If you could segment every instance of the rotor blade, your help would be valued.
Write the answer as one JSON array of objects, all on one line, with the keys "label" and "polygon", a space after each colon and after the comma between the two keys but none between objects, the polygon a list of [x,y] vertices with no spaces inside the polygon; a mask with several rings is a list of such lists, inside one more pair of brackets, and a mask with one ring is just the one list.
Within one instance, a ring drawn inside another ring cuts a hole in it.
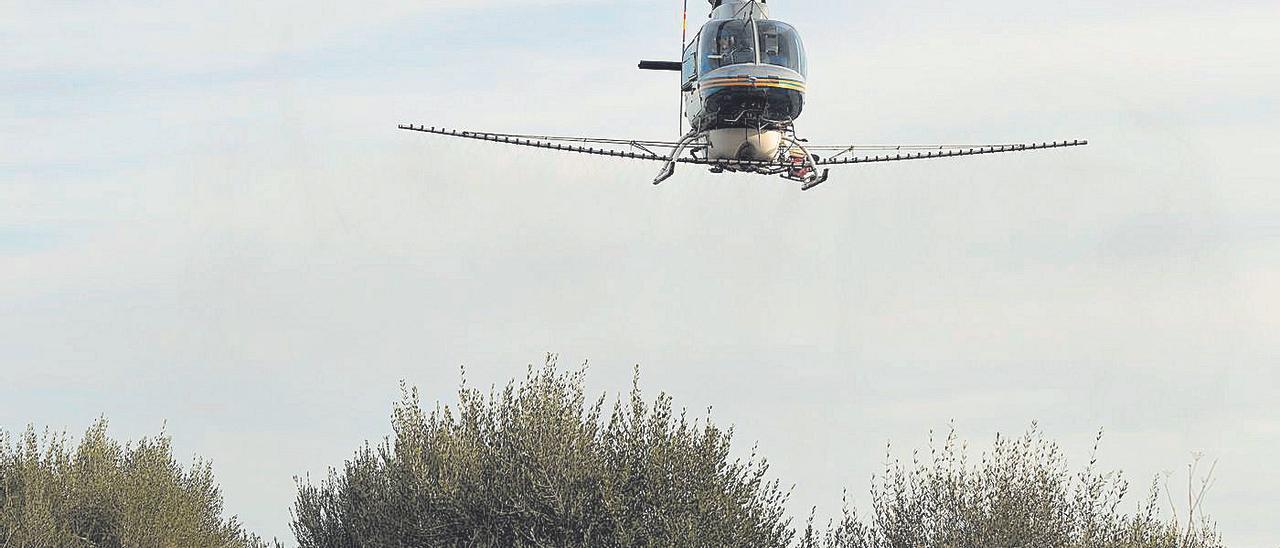
[{"label": "rotor blade", "polygon": [[[688,22],[688,0],[684,0],[682,15],[682,35],[680,47],[680,51],[682,67],[682,80],[683,78],[683,62],[685,59],[685,54],[687,38]],[[685,105],[683,93],[678,98],[678,130],[677,135],[684,135],[683,124],[685,117]]]},{"label": "rotor blade", "polygon": [[[862,156],[842,158],[836,157],[820,159],[816,165],[838,165],[881,162],[936,158],[943,158],[987,154],[1036,150],[1080,146],[1088,145],[1088,141],[1082,140],[1025,144],[995,145],[966,148],[945,148],[912,153],[869,156]],[[846,146],[843,150],[850,150]],[[817,147],[805,147],[812,149]]]}]

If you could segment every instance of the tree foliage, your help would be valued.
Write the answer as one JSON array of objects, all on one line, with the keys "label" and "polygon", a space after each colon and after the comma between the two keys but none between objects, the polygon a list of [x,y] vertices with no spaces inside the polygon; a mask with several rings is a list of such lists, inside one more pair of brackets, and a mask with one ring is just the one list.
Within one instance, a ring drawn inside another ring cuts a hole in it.
[{"label": "tree foliage", "polygon": [[931,442],[929,456],[924,459],[916,452],[910,464],[888,459],[885,471],[873,484],[871,496],[872,515],[865,521],[846,505],[841,519],[820,532],[810,523],[800,541],[801,548],[1032,547],[1104,548],[1206,548],[1222,546],[1211,522],[1189,520],[1184,528],[1175,520],[1161,517],[1158,485],[1153,483],[1149,496],[1139,503],[1135,513],[1124,513],[1120,508],[1130,486],[1118,472],[1099,472],[1096,456],[1081,471],[1071,472],[1058,446],[1046,440],[1034,425],[1024,436],[1014,439],[998,436],[991,451],[983,455],[979,463],[969,463],[966,449],[952,429],[940,449]]},{"label": "tree foliage", "polygon": [[262,545],[259,540],[243,532],[235,519],[222,520],[222,497],[215,483],[209,463],[197,460],[186,470],[173,458],[170,439],[164,435],[121,446],[107,435],[107,421],[101,418],[87,430],[79,444],[73,445],[65,434],[37,434],[32,427],[17,437],[0,432],[0,547],[237,547]]},{"label": "tree foliage", "polygon": [[542,368],[530,367],[527,378],[486,396],[462,382],[457,409],[438,406],[429,413],[421,407],[417,389],[402,388],[403,396],[391,414],[394,436],[376,447],[366,446],[318,485],[302,481],[294,510],[294,531],[302,548],[365,546],[727,546],[782,547],[790,544],[794,534],[784,510],[786,494],[765,477],[769,466],[762,458],[734,459],[730,447],[732,432],[673,411],[671,398],[663,393],[648,405],[635,383],[627,401],[618,400],[606,415],[604,396],[589,405],[584,394],[583,371],[561,374],[550,357]]},{"label": "tree foliage", "polygon": [[[885,469],[873,480],[869,505],[862,516],[847,504],[839,518],[817,528],[812,517],[799,535],[786,511],[787,493],[768,477],[768,463],[754,454],[739,459],[731,449],[732,431],[674,409],[666,393],[646,402],[635,378],[629,395],[606,408],[605,396],[588,402],[584,386],[585,368],[562,374],[552,358],[502,389],[482,393],[462,382],[456,406],[423,407],[417,389],[402,385],[402,398],[392,407],[392,436],[375,445],[366,443],[345,465],[317,483],[300,480],[291,525],[301,548],[457,546],[639,546],[795,548],[1221,548],[1221,538],[1199,509],[1213,469],[1195,490],[1196,465],[1189,467],[1185,513],[1171,517],[1162,509],[1160,483],[1153,482],[1148,496],[1127,504],[1130,485],[1118,472],[1099,471],[1097,457],[1073,471],[1060,449],[1034,427],[1018,438],[999,437],[975,462],[954,429],[939,443],[903,462],[886,456]],[[123,445],[108,437],[106,420],[98,420],[76,444],[64,434],[0,434],[0,547],[162,548],[181,547],[265,548],[268,544],[241,529],[235,518],[223,519],[222,499],[208,462],[197,460],[185,468],[173,458],[170,439],[164,435]]]}]

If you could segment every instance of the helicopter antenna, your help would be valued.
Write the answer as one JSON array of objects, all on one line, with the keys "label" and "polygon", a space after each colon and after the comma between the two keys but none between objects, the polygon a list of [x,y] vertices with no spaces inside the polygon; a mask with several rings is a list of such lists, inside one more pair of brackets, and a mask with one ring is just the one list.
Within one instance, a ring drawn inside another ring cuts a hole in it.
[{"label": "helicopter antenna", "polygon": [[[678,57],[683,63],[684,57],[684,51],[686,47],[688,24],[688,0],[684,0],[682,16],[682,34],[680,56]],[[683,135],[684,105],[683,92],[678,97],[679,102],[678,115],[678,131],[677,135]],[[683,71],[681,76],[683,79]]]}]

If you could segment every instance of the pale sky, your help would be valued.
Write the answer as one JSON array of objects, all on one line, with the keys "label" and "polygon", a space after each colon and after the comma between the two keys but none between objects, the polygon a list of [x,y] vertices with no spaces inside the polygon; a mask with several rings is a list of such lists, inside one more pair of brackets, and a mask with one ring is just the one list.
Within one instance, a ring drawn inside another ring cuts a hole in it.
[{"label": "pale sky", "polygon": [[1139,492],[1156,473],[1182,468],[1196,451],[1221,462],[1206,505],[1232,547],[1280,546],[1280,404],[1280,183],[1272,165],[1280,155],[1280,4],[1269,2],[839,2],[775,0],[773,14],[802,30],[810,56],[810,92],[799,130],[815,142],[1008,142],[1088,138],[1089,148],[844,168],[812,193],[773,179],[684,168],[659,188],[648,185],[658,165],[449,140],[394,129],[399,121],[484,130],[666,139],[675,134],[676,76],[635,70],[639,58],[674,58],[679,52],[677,2],[556,1],[174,2],[0,0],[0,427],[14,431],[30,423],[79,432],[102,413],[120,438],[155,434],[165,423],[180,454],[212,458],[228,507],[256,532],[287,538],[295,475],[318,475],[385,433],[400,378],[421,387],[427,400],[452,401],[460,364],[474,385],[503,384],[550,350],[568,366],[590,359],[592,390],[625,390],[633,364],[641,364],[644,387],[735,426],[742,450],[756,442],[792,494],[796,516],[838,511],[842,488],[861,506],[890,441],[903,457],[952,419],[974,447],[986,447],[996,432],[1017,433],[1034,419],[1081,464],[1094,431],[1105,427],[1102,466],[1124,470]]}]

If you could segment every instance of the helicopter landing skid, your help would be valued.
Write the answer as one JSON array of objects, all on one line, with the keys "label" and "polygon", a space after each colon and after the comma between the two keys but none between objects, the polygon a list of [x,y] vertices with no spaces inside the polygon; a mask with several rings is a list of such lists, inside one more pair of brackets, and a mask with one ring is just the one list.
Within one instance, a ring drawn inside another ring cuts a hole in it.
[{"label": "helicopter landing skid", "polygon": [[794,165],[780,176],[785,179],[802,183],[801,190],[807,191],[826,181],[829,176],[829,169],[817,170],[818,158],[801,145],[799,139],[792,137],[784,137],[784,141],[792,148],[798,150],[801,154],[792,156]]},{"label": "helicopter landing skid", "polygon": [[813,175],[808,180],[802,179],[795,179],[790,177],[784,176],[786,178],[797,181],[802,183],[801,188],[802,191],[807,191],[828,180],[830,169],[823,169],[820,174]]},{"label": "helicopter landing skid", "polygon": [[653,182],[653,185],[657,185],[669,178],[674,174],[676,165],[681,155],[687,147],[700,137],[702,134],[695,131],[691,131],[680,139],[670,155],[666,160],[663,167]]}]

